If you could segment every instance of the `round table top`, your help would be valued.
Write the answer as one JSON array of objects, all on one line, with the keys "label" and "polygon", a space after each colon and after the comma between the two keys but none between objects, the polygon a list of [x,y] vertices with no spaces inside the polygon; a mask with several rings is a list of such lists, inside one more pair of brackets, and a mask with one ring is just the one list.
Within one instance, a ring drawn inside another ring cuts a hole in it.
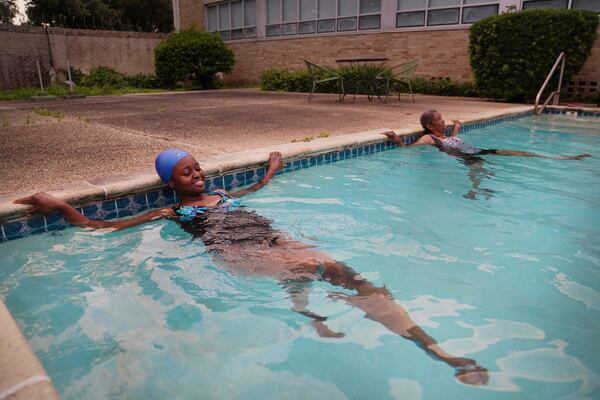
[{"label": "round table top", "polygon": [[338,63],[345,63],[364,62],[377,62],[388,61],[388,58],[382,57],[356,57],[352,58],[347,58],[334,60]]}]

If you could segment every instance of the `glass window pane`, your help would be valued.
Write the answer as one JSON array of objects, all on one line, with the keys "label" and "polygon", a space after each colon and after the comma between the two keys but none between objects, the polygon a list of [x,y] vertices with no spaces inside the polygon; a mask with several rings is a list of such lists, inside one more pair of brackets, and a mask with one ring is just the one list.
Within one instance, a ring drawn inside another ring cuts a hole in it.
[{"label": "glass window pane", "polygon": [[340,31],[347,31],[356,30],[357,26],[356,21],[356,17],[352,17],[354,18],[342,18],[338,19],[338,23],[337,30]]},{"label": "glass window pane", "polygon": [[462,0],[429,0],[429,7],[436,7],[451,6],[460,5],[461,1]]},{"label": "glass window pane", "polygon": [[567,7],[568,0],[536,0],[534,1],[528,1],[523,3],[523,9],[552,8],[557,8],[566,9]]},{"label": "glass window pane", "polygon": [[328,20],[324,20],[318,21],[317,25],[318,29],[318,32],[334,32],[335,30],[335,19],[330,19]]},{"label": "glass window pane", "polygon": [[236,29],[231,31],[231,39],[234,40],[239,39],[243,39],[243,29]]},{"label": "glass window pane", "polygon": [[458,24],[459,18],[459,9],[458,8],[454,9],[432,10],[428,11],[428,21],[427,25],[439,25],[454,24]]},{"label": "glass window pane", "polygon": [[230,31],[223,31],[218,33],[220,34],[220,35],[223,40],[230,40]]},{"label": "glass window pane", "polygon": [[219,7],[219,29],[222,30],[226,30],[230,28],[230,26],[229,3],[224,3],[226,4],[221,4],[217,7]]},{"label": "glass window pane", "polygon": [[599,13],[600,13],[600,1],[598,0],[574,0],[572,7],[574,9],[581,9],[593,11]]},{"label": "glass window pane", "polygon": [[287,22],[296,21],[298,20],[298,0],[283,0],[283,22]]},{"label": "glass window pane", "polygon": [[423,9],[426,7],[426,0],[398,0],[397,7],[398,10]]},{"label": "glass window pane", "polygon": [[464,7],[463,10],[462,23],[467,24],[476,22],[489,16],[496,15],[498,14],[498,5],[485,5],[487,6],[468,7]]},{"label": "glass window pane", "polygon": [[300,0],[300,20],[303,21],[312,20],[316,19],[316,0]]},{"label": "glass window pane", "polygon": [[283,24],[283,30],[282,28],[283,34],[284,35],[296,35],[297,33],[297,24],[295,23],[291,23],[287,24]]},{"label": "glass window pane", "polygon": [[255,26],[256,24],[256,1],[254,0],[244,0],[244,25],[247,26]]},{"label": "glass window pane", "polygon": [[244,37],[247,38],[255,38],[256,36],[256,28],[254,27],[250,27],[252,28],[245,28],[244,31]]},{"label": "glass window pane", "polygon": [[396,23],[396,27],[424,26],[425,22],[425,11],[419,11],[415,12],[399,13],[397,14]]},{"label": "glass window pane", "polygon": [[312,21],[308,22],[301,22],[299,25],[299,30],[300,34],[306,34],[315,33],[316,29],[316,25],[315,21]]},{"label": "glass window pane", "polygon": [[217,7],[208,7],[207,10],[207,29],[209,32],[213,32],[218,30],[218,16]]},{"label": "glass window pane", "polygon": [[266,27],[266,36],[270,37],[273,36],[280,36],[281,34],[281,25],[270,25]]},{"label": "glass window pane", "polygon": [[339,0],[338,5],[338,16],[353,16],[357,15],[357,0]]},{"label": "glass window pane", "polygon": [[230,3],[231,19],[232,28],[240,28],[243,26],[242,3],[241,1],[235,1],[237,2],[232,2]]},{"label": "glass window pane", "polygon": [[359,17],[359,29],[363,30],[368,29],[379,29],[380,27],[380,15],[370,15],[368,16],[363,16]]},{"label": "glass window pane", "polygon": [[336,16],[336,0],[318,0],[318,18],[331,18]]},{"label": "glass window pane", "polygon": [[362,14],[379,13],[381,9],[381,0],[360,0],[359,10],[360,14]]},{"label": "glass window pane", "polygon": [[267,24],[272,24],[281,22],[280,0],[267,0]]}]

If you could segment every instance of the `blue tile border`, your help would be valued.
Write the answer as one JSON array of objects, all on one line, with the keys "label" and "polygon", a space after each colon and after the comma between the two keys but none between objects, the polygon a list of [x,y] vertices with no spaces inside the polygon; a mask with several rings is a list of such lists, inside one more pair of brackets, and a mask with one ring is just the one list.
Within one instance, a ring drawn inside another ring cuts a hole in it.
[{"label": "blue tile border", "polygon": [[549,107],[544,109],[544,114],[557,115],[565,115],[578,117],[589,118],[589,117],[596,118],[600,118],[600,111],[593,111],[581,109],[573,108],[565,109],[567,108],[553,108]]},{"label": "blue tile border", "polygon": [[[90,203],[76,209],[87,217],[97,219],[110,219],[131,216],[152,209],[175,205],[178,201],[175,192],[169,188],[163,188],[146,193],[133,195],[114,199]],[[328,164],[343,160],[372,154],[396,148],[396,144],[388,140],[384,140],[380,142],[362,145],[347,149],[334,150],[286,162],[283,169],[279,171],[278,175],[319,165]],[[12,240],[32,234],[48,232],[65,228],[70,225],[58,214],[47,216],[36,216],[7,223],[0,225],[0,241]],[[265,166],[233,172],[218,176],[207,177],[207,189],[212,190],[223,188],[229,190],[259,181],[266,173]],[[476,122],[463,124],[459,133],[466,133],[473,130],[499,124],[506,121],[511,121],[532,115],[532,110]],[[404,144],[411,144],[420,137],[420,133],[403,136]],[[450,127],[446,134],[452,132]]]}]

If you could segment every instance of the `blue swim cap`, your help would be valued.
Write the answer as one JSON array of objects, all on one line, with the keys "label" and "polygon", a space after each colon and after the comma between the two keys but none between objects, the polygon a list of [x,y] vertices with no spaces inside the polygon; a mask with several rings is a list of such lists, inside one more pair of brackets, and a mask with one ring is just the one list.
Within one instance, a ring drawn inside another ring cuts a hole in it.
[{"label": "blue swim cap", "polygon": [[161,179],[164,183],[168,183],[171,179],[173,170],[178,161],[187,156],[190,156],[190,154],[180,149],[169,149],[162,152],[156,157],[155,162],[155,168],[157,173]]}]

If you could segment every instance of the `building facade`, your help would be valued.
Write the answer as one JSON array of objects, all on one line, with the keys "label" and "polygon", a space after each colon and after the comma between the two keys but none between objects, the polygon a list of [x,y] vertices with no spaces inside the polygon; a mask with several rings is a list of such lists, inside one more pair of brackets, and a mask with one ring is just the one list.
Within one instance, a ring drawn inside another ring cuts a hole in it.
[{"label": "building facade", "polygon": [[[468,57],[468,28],[474,23],[488,16],[513,10],[539,8],[587,9],[600,13],[600,0],[203,0],[173,0],[176,28],[192,26],[205,30],[219,33],[236,54],[236,66],[226,79],[239,82],[257,81],[262,71],[269,68],[301,69],[305,58],[333,66],[338,58],[374,56],[388,58],[390,64],[415,59],[420,63],[416,75],[435,78],[449,78],[461,81],[472,79]],[[597,41],[592,56],[577,78],[587,94],[600,80],[600,49]]]}]

